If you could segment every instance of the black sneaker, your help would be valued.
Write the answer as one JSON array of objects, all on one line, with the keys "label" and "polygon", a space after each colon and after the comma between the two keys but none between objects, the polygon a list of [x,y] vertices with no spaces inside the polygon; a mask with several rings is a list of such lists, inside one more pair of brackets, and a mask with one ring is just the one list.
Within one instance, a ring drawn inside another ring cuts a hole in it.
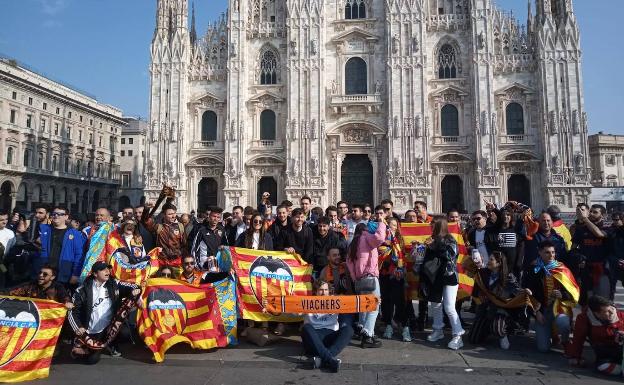
[{"label": "black sneaker", "polygon": [[362,338],[362,334],[363,326],[358,324],[354,328],[354,332],[352,336],[352,339],[354,339],[358,340]]},{"label": "black sneaker", "polygon": [[365,335],[363,335],[361,341],[361,348],[378,348],[382,345],[381,341],[377,340],[372,337],[369,337]]},{"label": "black sneaker", "polygon": [[329,364],[329,368],[331,372],[336,373],[340,370],[341,362],[341,360],[339,359],[335,359]]}]

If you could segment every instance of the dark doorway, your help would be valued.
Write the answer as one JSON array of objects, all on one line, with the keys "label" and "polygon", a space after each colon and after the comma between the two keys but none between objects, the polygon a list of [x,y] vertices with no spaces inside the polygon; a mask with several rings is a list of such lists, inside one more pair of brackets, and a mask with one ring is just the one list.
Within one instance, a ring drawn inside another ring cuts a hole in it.
[{"label": "dark doorway", "polygon": [[531,189],[530,182],[525,175],[517,174],[512,174],[509,178],[507,183],[508,195],[508,201],[515,201],[531,206]]},{"label": "dark doorway", "polygon": [[218,185],[217,181],[213,178],[202,178],[198,185],[197,204],[197,208],[198,212],[204,212],[208,208],[213,206],[217,206],[218,190]]},{"label": "dark doorway", "polygon": [[463,190],[463,181],[458,175],[446,175],[441,182],[442,210],[443,213],[447,213],[451,210],[457,210],[461,213],[464,213]]},{"label": "dark doorway", "polygon": [[0,207],[3,211],[10,212],[12,207],[12,199],[11,195],[13,191],[13,186],[11,182],[5,181],[0,187]]},{"label": "dark doorway", "polygon": [[273,206],[278,202],[277,197],[277,184],[274,178],[265,176],[261,177],[257,184],[257,202],[259,206],[261,198],[262,193],[266,192],[270,192],[270,200]]},{"label": "dark doorway", "polygon": [[367,155],[359,154],[348,154],[345,158],[342,164],[341,171],[341,198],[351,204],[359,203],[360,204],[374,204],[373,183],[373,167]]}]

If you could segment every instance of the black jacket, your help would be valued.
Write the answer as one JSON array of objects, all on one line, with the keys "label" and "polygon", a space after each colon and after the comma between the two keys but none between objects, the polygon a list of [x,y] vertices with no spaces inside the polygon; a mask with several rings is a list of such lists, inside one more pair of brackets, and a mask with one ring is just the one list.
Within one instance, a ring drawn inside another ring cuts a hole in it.
[{"label": "black jacket", "polygon": [[[72,328],[76,331],[80,328],[88,329],[93,307],[93,296],[92,291],[95,279],[90,275],[76,291],[71,299],[75,307],[69,313],[67,318]],[[104,284],[108,292],[109,298],[111,299],[113,315],[115,314],[121,305],[121,300],[126,297],[130,297],[133,290],[140,287],[134,284],[119,281],[119,283],[110,277]]]},{"label": "black jacket", "polygon": [[[273,250],[273,240],[271,236],[267,233],[265,233],[264,236],[264,242],[259,245],[259,250]],[[242,232],[244,233],[240,234],[236,241],[235,247],[242,247],[244,248],[248,246],[245,245],[246,232]]]},{"label": "black jacket", "polygon": [[[531,290],[533,297],[542,305],[539,311],[544,312],[546,307],[547,299],[545,296],[545,290],[544,283],[545,273],[542,269],[536,274],[533,268],[532,268],[525,272],[525,287]],[[572,296],[555,280],[555,285],[554,289],[559,289],[562,295],[562,300],[573,300]]]},{"label": "black jacket", "polygon": [[328,233],[324,238],[320,236],[317,229],[314,227],[313,234],[314,239],[313,244],[313,252],[312,261],[315,271],[319,271],[328,264],[327,255],[328,251],[333,248],[339,248],[342,255],[344,253],[346,246],[346,240],[338,233],[330,229]]},{"label": "black jacket", "polygon": [[313,249],[313,244],[314,240],[312,231],[309,226],[304,224],[301,231],[298,234],[291,225],[281,231],[274,246],[275,250],[282,251],[287,248],[291,247],[295,249],[296,253],[300,255],[307,263],[312,263]]},{"label": "black jacket", "polygon": [[[485,227],[484,241],[486,249],[490,253],[497,250],[500,251],[498,245],[499,245],[498,238],[498,232],[494,226],[489,225]],[[471,247],[476,247],[475,233],[477,229],[473,227],[467,232],[467,241]]]},{"label": "black jacket", "polygon": [[[457,263],[458,253],[457,242],[451,237],[437,240],[426,247],[423,263],[420,270],[420,288],[422,296],[428,301],[438,303],[442,302],[444,285],[458,285],[458,280]],[[437,266],[437,270],[432,270],[432,278],[427,272],[431,266]]]},{"label": "black jacket", "polygon": [[202,242],[206,247],[206,256],[215,256],[219,250],[219,247],[227,242],[225,232],[222,225],[218,223],[215,230],[210,229],[208,224],[203,223],[194,226],[194,228],[190,235],[189,240],[190,253],[196,260],[197,264],[201,269],[200,260],[200,249]]},{"label": "black jacket", "polygon": [[287,224],[283,226],[281,225],[277,219],[273,222],[269,228],[268,227],[267,233],[270,234],[273,240],[273,241],[274,246],[277,242],[277,239],[281,231],[291,226],[291,222],[290,217],[287,217]]}]

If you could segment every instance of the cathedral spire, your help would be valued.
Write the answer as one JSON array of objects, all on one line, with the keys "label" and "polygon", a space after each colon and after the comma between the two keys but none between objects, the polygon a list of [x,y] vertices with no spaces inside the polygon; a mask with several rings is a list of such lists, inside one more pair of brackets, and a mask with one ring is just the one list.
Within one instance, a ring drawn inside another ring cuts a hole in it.
[{"label": "cathedral spire", "polygon": [[192,6],[192,17],[191,24],[190,37],[191,45],[194,46],[197,39],[196,25],[195,16],[195,4],[193,1]]}]

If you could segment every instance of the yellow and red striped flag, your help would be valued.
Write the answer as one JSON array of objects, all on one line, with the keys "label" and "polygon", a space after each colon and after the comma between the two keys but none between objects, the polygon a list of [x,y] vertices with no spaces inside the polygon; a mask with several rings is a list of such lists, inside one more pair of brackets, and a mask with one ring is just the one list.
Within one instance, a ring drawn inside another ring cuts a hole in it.
[{"label": "yellow and red striped flag", "polygon": [[117,250],[111,255],[108,263],[112,266],[112,272],[113,277],[121,281],[128,282],[140,285],[153,275],[157,273],[159,266],[158,254],[159,254],[162,248],[155,248],[148,253],[149,259],[135,264],[132,264],[125,262],[123,254],[125,249],[122,248]]},{"label": "yellow and red striped flag", "polygon": [[571,296],[573,300],[563,300],[559,299],[555,300],[553,305],[554,309],[554,314],[565,314],[572,317],[572,311],[580,299],[580,288],[572,273],[563,263],[556,261],[557,266],[551,269],[550,268],[550,273],[554,279],[556,279]]},{"label": "yellow and red striped flag", "polygon": [[229,251],[233,267],[237,277],[237,292],[238,304],[242,318],[258,321],[296,322],[301,320],[301,317],[295,317],[287,314],[275,315],[263,311],[262,301],[269,296],[287,296],[291,295],[304,296],[312,294],[312,265],[306,263],[299,255],[295,255],[284,252],[256,250],[230,247]]},{"label": "yellow and red striped flag", "polygon": [[222,297],[218,286],[230,278],[218,283],[198,286],[192,286],[182,281],[164,278],[152,278],[147,281],[147,285],[142,295],[142,308],[138,310],[137,319],[138,330],[147,346],[153,353],[156,362],[162,362],[166,351],[172,346],[178,343],[183,342],[199,349],[208,349],[225,346],[236,341],[236,307],[233,281],[231,293],[227,297]]},{"label": "yellow and red striped flag", "polygon": [[51,361],[66,313],[64,305],[51,300],[46,300],[22,297],[0,296],[0,382],[20,382],[48,377]]},{"label": "yellow and red striped flag", "polygon": [[[474,280],[467,275],[462,264],[463,260],[468,256],[467,250],[460,227],[458,223],[449,223],[448,228],[450,233],[456,240],[458,247],[458,254],[457,267],[459,275],[459,287],[457,299],[460,300],[470,296],[474,285]],[[406,249],[406,257],[411,251],[411,244],[413,240],[423,244],[427,239],[431,237],[432,231],[431,224],[425,223],[401,223],[401,234],[404,240]],[[417,275],[413,273],[413,262],[408,258],[406,269],[408,273],[406,276],[408,286],[409,299],[417,299],[418,287],[419,280]]]}]

